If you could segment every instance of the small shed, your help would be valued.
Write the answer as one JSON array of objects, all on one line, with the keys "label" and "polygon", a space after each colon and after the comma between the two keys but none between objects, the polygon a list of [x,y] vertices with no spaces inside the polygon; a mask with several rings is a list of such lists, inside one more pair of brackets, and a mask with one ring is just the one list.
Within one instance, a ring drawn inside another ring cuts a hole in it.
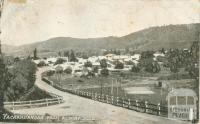
[{"label": "small shed", "polygon": [[197,119],[197,102],[198,98],[195,92],[191,89],[183,88],[179,88],[181,89],[174,89],[168,93],[167,99],[168,103],[168,118],[170,118],[182,120],[193,120]]}]

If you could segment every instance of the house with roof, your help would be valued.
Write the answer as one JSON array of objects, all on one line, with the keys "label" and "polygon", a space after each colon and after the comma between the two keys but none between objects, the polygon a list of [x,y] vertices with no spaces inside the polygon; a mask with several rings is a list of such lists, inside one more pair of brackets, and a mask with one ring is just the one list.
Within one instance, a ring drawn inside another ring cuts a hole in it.
[{"label": "house with roof", "polygon": [[132,60],[135,60],[139,61],[141,55],[139,54],[133,54],[135,55],[131,56]]},{"label": "house with roof", "polygon": [[108,54],[104,56],[107,58],[105,59],[112,60],[115,55],[116,54]]}]

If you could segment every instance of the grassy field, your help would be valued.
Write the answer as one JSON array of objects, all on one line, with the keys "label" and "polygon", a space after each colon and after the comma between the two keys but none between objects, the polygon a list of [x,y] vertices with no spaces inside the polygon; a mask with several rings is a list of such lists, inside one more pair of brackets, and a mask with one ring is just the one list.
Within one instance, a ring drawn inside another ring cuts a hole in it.
[{"label": "grassy field", "polygon": [[52,98],[51,94],[50,96],[49,93],[46,92],[42,90],[37,87],[34,87],[33,91],[26,94],[20,98],[21,101],[36,100],[48,98]]},{"label": "grassy field", "polygon": [[[163,96],[161,96],[161,89],[157,88],[158,89],[154,88],[154,86],[157,81],[155,80],[149,79],[147,80],[146,78],[142,79],[139,79],[137,76],[137,79],[130,81],[124,80],[120,82],[122,83],[117,82],[110,77],[103,78],[101,77],[96,77],[89,79],[76,77],[72,77],[65,75],[59,75],[63,78],[59,78],[60,77],[57,75],[52,76],[48,78],[53,81],[58,83],[58,84],[62,85],[63,88],[72,89],[77,89],[85,91],[100,93],[108,95],[117,96],[126,98],[130,98],[135,100],[148,101],[152,103],[157,104],[161,102],[164,104],[166,104],[165,96],[168,93],[163,90]],[[130,87],[134,87],[137,86],[141,86],[150,87],[150,89],[155,93],[153,94],[139,94],[141,95],[127,94],[124,89],[125,88]],[[111,94],[111,90],[113,86],[113,91]],[[113,84],[112,82],[113,80]]]},{"label": "grassy field", "polygon": [[[162,103],[160,104],[165,105],[167,104],[166,97],[171,88],[190,88],[194,89],[194,80],[190,79],[187,77],[183,78],[178,75],[182,75],[186,74],[182,69],[178,74],[174,74],[170,72],[167,68],[162,68],[162,71],[156,74],[152,74],[144,72],[138,73],[122,72],[116,73],[112,73],[107,77],[96,77],[88,78],[74,77],[70,75],[62,73],[63,74],[55,74],[52,76],[48,77],[49,79],[65,88],[69,89],[80,90],[99,93],[109,95],[122,97],[126,98],[130,98],[134,100],[148,101],[149,102],[155,104]],[[150,91],[154,92],[154,94],[129,94],[123,90],[130,87],[144,87],[150,89]],[[159,81],[163,82],[163,87],[161,88],[157,86],[157,85]],[[175,78],[178,76],[180,78]],[[115,79],[119,79],[118,81]]]}]

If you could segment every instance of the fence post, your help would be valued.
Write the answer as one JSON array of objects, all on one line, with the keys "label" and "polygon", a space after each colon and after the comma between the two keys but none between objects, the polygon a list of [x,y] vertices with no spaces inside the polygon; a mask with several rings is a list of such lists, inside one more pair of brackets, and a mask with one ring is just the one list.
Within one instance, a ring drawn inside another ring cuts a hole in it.
[{"label": "fence post", "polygon": [[14,102],[13,100],[13,105],[12,109],[14,110]]},{"label": "fence post", "polygon": [[124,102],[125,102],[123,97],[122,100],[122,107],[125,107]]},{"label": "fence post", "polygon": [[131,102],[129,98],[128,100],[128,108],[130,108],[131,104]]},{"label": "fence post", "polygon": [[161,111],[160,103],[158,103],[158,107],[157,105],[158,109],[157,114],[160,115],[160,109]]},{"label": "fence post", "polygon": [[106,99],[107,103],[109,103],[108,99],[108,95],[106,95]]},{"label": "fence post", "polygon": [[101,101],[101,94],[98,94],[98,101]]},{"label": "fence post", "polygon": [[102,100],[104,103],[104,94],[102,94]]},{"label": "fence post", "polygon": [[149,102],[145,101],[145,111],[147,114],[148,110],[148,103]]},{"label": "fence post", "polygon": [[80,96],[81,95],[81,91],[78,91],[78,95]]},{"label": "fence post", "polygon": [[48,107],[48,99],[46,99],[46,104]]},{"label": "fence post", "polygon": [[117,104],[118,106],[119,98],[119,97],[117,97]]},{"label": "fence post", "polygon": [[57,95],[58,102],[60,105],[60,99]]},{"label": "fence post", "polygon": [[91,92],[91,99],[95,99],[93,97],[93,92]]},{"label": "fence post", "polygon": [[97,93],[95,93],[95,100],[97,100]]},{"label": "fence post", "polygon": [[79,95],[79,90],[77,90],[77,95]]},{"label": "fence post", "polygon": [[92,94],[92,98],[94,101],[94,93],[92,91],[91,96]]},{"label": "fence post", "polygon": [[112,103],[113,105],[114,102],[114,96],[111,97]]},{"label": "fence post", "polygon": [[139,107],[138,100],[136,100],[136,108],[138,112],[139,108],[137,107]]},{"label": "fence post", "polygon": [[30,109],[32,107],[31,104],[31,99],[29,102],[30,105]]}]

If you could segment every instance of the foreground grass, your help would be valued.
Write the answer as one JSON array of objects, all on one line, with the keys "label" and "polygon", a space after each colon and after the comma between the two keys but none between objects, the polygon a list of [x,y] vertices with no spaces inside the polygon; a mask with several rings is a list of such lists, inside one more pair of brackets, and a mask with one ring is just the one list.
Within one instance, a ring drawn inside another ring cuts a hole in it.
[{"label": "foreground grass", "polygon": [[34,90],[31,92],[26,93],[28,94],[23,94],[25,95],[21,97],[20,100],[23,101],[36,100],[48,98],[52,98],[52,97],[48,92],[44,91],[39,88],[35,86],[34,85]]}]

